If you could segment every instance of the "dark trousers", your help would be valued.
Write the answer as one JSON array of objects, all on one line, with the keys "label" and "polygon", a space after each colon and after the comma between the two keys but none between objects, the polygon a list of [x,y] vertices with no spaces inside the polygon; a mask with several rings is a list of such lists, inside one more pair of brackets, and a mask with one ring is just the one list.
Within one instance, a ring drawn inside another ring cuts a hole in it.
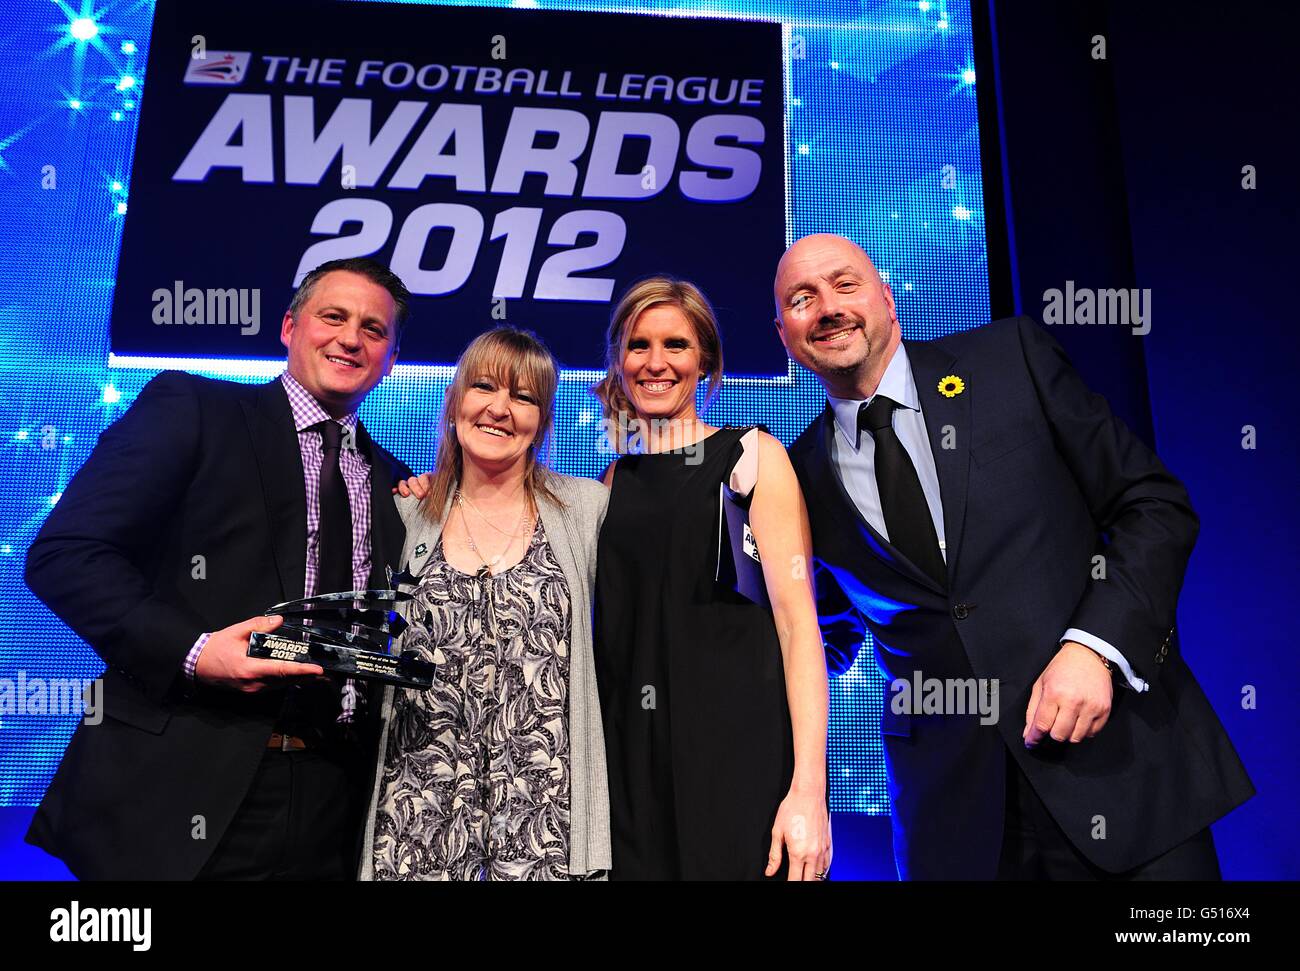
[{"label": "dark trousers", "polygon": [[203,880],[352,880],[357,873],[359,832],[363,811],[361,760],[353,745],[345,749],[267,750],[248,793],[198,879]]},{"label": "dark trousers", "polygon": [[1073,845],[1057,824],[1014,759],[1008,754],[1004,836],[998,875],[999,880],[1073,880],[1160,881],[1219,880],[1221,876],[1211,833],[1208,827],[1150,862],[1123,873],[1109,873],[1090,863]]}]

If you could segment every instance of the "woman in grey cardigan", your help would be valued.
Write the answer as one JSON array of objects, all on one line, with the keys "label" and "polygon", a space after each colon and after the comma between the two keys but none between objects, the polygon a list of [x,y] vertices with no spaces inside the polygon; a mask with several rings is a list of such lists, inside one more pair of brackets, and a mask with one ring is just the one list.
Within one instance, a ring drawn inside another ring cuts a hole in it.
[{"label": "woman in grey cardigan", "polygon": [[417,650],[436,665],[435,684],[427,691],[388,688],[384,693],[380,747],[359,873],[362,880],[565,879],[597,876],[611,867],[604,745],[592,653],[591,610],[597,539],[608,499],[601,483],[554,474],[537,461],[551,422],[559,371],[549,351],[531,334],[504,327],[479,336],[465,349],[445,399],[444,429],[427,498],[395,497],[407,531],[402,563],[420,580],[403,613],[409,623],[399,648]]}]

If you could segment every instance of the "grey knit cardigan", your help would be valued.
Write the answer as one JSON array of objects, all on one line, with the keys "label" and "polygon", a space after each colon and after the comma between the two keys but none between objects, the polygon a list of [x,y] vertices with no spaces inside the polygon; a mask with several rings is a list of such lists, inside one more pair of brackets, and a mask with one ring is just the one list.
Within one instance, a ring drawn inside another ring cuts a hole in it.
[{"label": "grey knit cardigan", "polygon": [[[604,740],[593,656],[592,616],[597,540],[608,502],[608,490],[598,481],[551,474],[548,484],[562,504],[538,496],[539,515],[548,541],[568,583],[572,617],[569,670],[570,875],[578,876],[611,869],[608,794]],[[407,531],[401,564],[420,576],[436,544],[451,507],[449,500],[437,522],[427,515],[416,498],[394,497]],[[373,854],[377,810],[395,694],[394,686],[384,689],[381,714],[382,722],[376,770],[366,819],[359,880],[373,880]]]}]

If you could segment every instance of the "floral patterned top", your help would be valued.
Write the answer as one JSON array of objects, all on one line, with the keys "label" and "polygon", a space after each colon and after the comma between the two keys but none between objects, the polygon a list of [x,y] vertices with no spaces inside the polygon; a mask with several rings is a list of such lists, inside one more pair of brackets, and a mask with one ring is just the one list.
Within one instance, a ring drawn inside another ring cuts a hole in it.
[{"label": "floral patterned top", "polygon": [[447,563],[440,539],[415,592],[401,649],[415,649],[438,666],[435,683],[430,690],[399,689],[396,695],[378,804],[374,846],[374,875],[376,880],[568,880],[569,806],[568,672],[571,629],[570,591],[539,521],[523,559],[498,575],[464,573]]}]

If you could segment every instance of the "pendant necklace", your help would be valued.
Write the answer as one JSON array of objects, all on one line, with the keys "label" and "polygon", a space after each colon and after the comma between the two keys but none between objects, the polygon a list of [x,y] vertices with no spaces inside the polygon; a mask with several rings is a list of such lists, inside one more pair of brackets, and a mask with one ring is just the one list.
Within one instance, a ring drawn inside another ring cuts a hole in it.
[{"label": "pendant necklace", "polygon": [[529,503],[525,502],[519,522],[514,532],[507,534],[511,537],[503,550],[489,560],[485,558],[475,541],[469,528],[464,509],[467,503],[473,505],[458,489],[456,496],[457,504],[461,512],[462,523],[465,530],[468,544],[472,552],[478,557],[485,568],[491,573],[493,568],[499,563],[512,546],[514,541],[524,530],[529,518]]},{"label": "pendant necklace", "polygon": [[[458,490],[457,495],[460,500],[471,508],[476,514],[481,519],[491,528],[501,534],[511,536],[512,540],[517,534],[503,529],[491,521],[476,505],[470,498]],[[527,510],[528,504],[526,500],[524,509]]]}]

